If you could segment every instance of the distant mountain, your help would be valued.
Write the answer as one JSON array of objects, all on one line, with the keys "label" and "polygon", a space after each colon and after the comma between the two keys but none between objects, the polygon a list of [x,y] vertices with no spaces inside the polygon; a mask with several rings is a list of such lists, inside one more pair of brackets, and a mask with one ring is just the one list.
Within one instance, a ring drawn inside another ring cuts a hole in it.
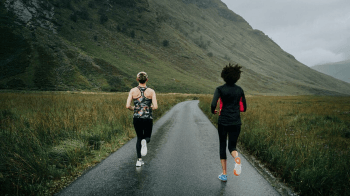
[{"label": "distant mountain", "polygon": [[350,83],[350,60],[345,60],[347,61],[343,61],[334,63],[330,63],[319,65],[317,65],[310,68],[312,68],[320,72],[328,75],[343,81]]},{"label": "distant mountain", "polygon": [[135,78],[138,71],[147,71],[150,77],[149,86],[155,88],[157,92],[204,93],[213,93],[216,86],[223,84],[220,74],[222,68],[230,62],[238,62],[244,67],[242,76],[238,84],[244,88],[247,94],[297,95],[302,94],[312,94],[333,95],[350,94],[350,84],[320,73],[300,63],[291,55],[282,50],[277,44],[261,31],[255,30],[240,16],[228,9],[226,5],[219,0],[52,0],[48,1],[30,0],[0,0],[0,69],[0,89],[53,90],[127,91],[137,84]]}]

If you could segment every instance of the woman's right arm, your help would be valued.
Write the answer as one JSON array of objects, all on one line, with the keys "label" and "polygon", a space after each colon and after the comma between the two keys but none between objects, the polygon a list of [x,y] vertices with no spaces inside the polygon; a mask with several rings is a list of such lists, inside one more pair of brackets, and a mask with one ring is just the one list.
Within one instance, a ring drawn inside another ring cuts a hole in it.
[{"label": "woman's right arm", "polygon": [[126,106],[126,108],[132,111],[134,110],[134,107],[131,106],[132,96],[132,90],[130,90],[129,95],[127,99]]},{"label": "woman's right arm", "polygon": [[217,103],[217,102],[219,98],[220,97],[218,88],[217,88],[214,93],[214,94],[211,105],[211,110],[212,114],[216,114],[218,112],[214,109],[216,109]]}]

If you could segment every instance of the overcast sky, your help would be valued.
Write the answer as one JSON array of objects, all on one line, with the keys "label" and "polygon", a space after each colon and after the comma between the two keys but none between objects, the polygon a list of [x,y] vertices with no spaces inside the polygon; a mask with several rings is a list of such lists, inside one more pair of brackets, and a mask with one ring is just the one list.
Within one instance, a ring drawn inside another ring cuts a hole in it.
[{"label": "overcast sky", "polygon": [[309,66],[331,62],[335,62],[350,59],[350,0],[222,0],[232,11],[241,16],[251,25],[253,29],[257,29],[262,31],[276,42],[282,49],[296,57],[297,60]]}]

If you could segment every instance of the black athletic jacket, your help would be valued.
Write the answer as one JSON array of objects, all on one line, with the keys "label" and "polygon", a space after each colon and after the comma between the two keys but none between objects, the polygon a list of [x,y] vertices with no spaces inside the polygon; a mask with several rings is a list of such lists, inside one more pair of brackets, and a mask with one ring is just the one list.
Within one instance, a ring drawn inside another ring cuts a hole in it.
[{"label": "black athletic jacket", "polygon": [[242,99],[243,104],[244,108],[244,112],[245,112],[247,107],[246,102],[246,101],[243,89],[241,87],[234,84],[232,85],[224,84],[224,85],[217,87],[215,91],[211,105],[211,112],[214,114],[215,109],[217,105],[218,99],[221,98],[223,105],[221,112],[221,115],[219,116],[218,123],[219,124],[226,126],[237,125],[241,125],[240,113],[239,106],[239,102],[242,97]]}]

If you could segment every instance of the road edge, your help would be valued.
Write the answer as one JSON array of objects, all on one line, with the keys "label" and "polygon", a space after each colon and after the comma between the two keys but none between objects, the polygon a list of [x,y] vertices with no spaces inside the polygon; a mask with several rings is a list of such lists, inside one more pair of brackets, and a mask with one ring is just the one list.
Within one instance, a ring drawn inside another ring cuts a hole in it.
[{"label": "road edge", "polygon": [[279,178],[275,177],[269,169],[259,160],[252,155],[247,152],[242,145],[238,145],[237,149],[252,166],[257,170],[259,174],[263,176],[265,180],[267,180],[271,186],[273,186],[278,193],[283,196],[300,196],[295,192],[294,192],[292,188],[289,187],[283,182]]}]

